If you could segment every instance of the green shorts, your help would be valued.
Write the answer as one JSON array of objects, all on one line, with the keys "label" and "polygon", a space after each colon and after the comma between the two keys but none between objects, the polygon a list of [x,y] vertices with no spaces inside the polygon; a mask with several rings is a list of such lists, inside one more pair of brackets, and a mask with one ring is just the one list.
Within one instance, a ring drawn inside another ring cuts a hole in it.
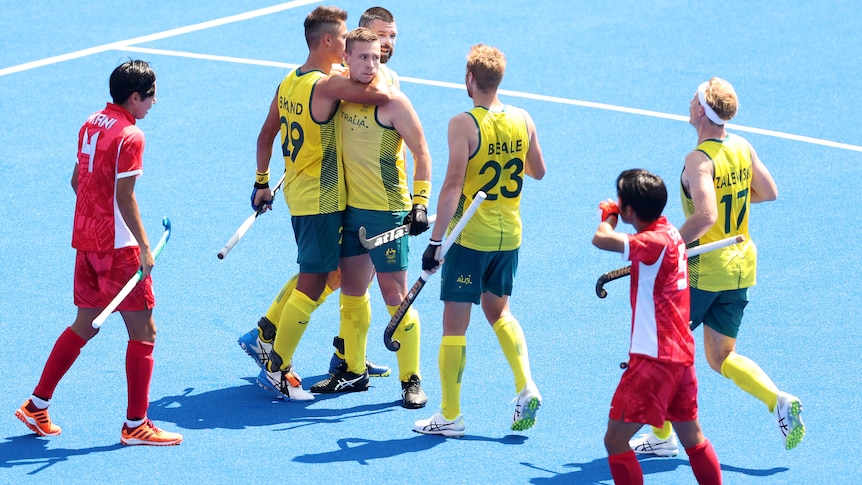
[{"label": "green shorts", "polygon": [[745,308],[748,303],[747,288],[715,292],[711,292],[690,288],[691,329],[696,329],[702,322],[720,334],[733,338],[737,337]]},{"label": "green shorts", "polygon": [[441,300],[446,301],[480,303],[482,294],[487,291],[501,297],[511,295],[518,264],[518,250],[487,252],[472,250],[456,244],[450,248],[444,258],[444,262],[441,272]]},{"label": "green shorts", "polygon": [[401,226],[408,211],[397,211],[393,212],[359,209],[348,206],[344,213],[344,237],[341,249],[341,257],[347,257],[356,256],[368,253],[377,272],[382,273],[407,270],[409,250],[408,236],[404,236],[377,247],[370,251],[362,246],[359,241],[358,231],[361,226],[366,228],[366,239]]},{"label": "green shorts", "polygon": [[301,273],[328,273],[337,269],[340,255],[342,226],[343,216],[342,212],[304,216],[292,216],[291,221],[297,246],[297,263],[299,264]]}]

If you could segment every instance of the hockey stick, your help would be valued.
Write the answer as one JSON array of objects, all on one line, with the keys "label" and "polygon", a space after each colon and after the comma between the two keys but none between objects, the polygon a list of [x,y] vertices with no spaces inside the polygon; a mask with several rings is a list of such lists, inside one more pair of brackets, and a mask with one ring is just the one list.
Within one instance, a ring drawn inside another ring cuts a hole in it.
[{"label": "hockey stick", "polygon": [[[125,284],[116,297],[113,298],[106,308],[93,320],[92,325],[93,329],[99,329],[108,317],[120,304],[128,295],[142,278],[143,271],[140,268],[131,279]],[[170,238],[171,228],[171,224],[168,217],[164,217],[162,223],[165,229],[153,252],[153,256],[154,260],[158,258],[164,247]]]},{"label": "hockey stick", "polygon": [[[432,273],[424,271],[407,294],[402,302],[392,316],[384,332],[384,343],[387,349],[391,351],[397,351],[400,347],[400,342],[392,340],[393,335],[404,316],[422,289]],[[457,238],[467,223],[487,196],[484,192],[479,191],[461,218],[445,240],[441,247],[439,257],[442,260]]]},{"label": "hockey stick", "polygon": [[[366,230],[364,226],[361,226],[358,230],[359,241],[362,247],[368,250],[376,248],[384,244],[391,242],[409,234],[410,224],[404,224],[404,225],[397,227],[379,234],[370,238],[366,238]],[[433,224],[436,220],[436,214],[433,214],[427,217],[429,226]]]},{"label": "hockey stick", "polygon": [[[745,239],[745,235],[737,235],[692,248],[687,250],[687,256],[691,257],[699,255],[703,253],[726,247],[730,245],[743,242]],[[629,276],[631,271],[631,265],[602,274],[598,279],[596,285],[596,293],[599,298],[605,298],[607,294],[603,287],[608,282],[624,277]]]},{"label": "hockey stick", "polygon": [[[257,211],[256,211],[244,221],[219,252],[217,253],[218,259],[223,259],[228,254],[254,223],[257,217],[263,212],[265,204],[261,204]],[[272,192],[273,199],[277,194],[285,180],[286,172],[284,173]]]}]

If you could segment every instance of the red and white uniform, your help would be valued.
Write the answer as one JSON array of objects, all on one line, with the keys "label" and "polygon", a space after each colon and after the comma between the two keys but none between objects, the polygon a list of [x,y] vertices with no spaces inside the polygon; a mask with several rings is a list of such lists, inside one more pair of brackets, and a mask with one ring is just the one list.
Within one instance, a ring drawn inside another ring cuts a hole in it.
[{"label": "red and white uniform", "polygon": [[663,362],[688,366],[693,365],[695,352],[694,340],[689,326],[690,304],[688,281],[687,259],[684,242],[675,227],[663,215],[645,230],[629,236],[622,255],[624,260],[632,262],[630,300],[633,309],[630,354],[637,354]]},{"label": "red and white uniform", "polygon": [[72,246],[81,251],[109,251],[118,248],[139,246],[122,217],[116,201],[116,183],[119,178],[141,175],[143,168],[142,157],[145,145],[144,133],[135,125],[135,118],[125,109],[109,102],[105,109],[90,116],[79,131],[78,144],[78,181],[77,198],[73,229]]}]

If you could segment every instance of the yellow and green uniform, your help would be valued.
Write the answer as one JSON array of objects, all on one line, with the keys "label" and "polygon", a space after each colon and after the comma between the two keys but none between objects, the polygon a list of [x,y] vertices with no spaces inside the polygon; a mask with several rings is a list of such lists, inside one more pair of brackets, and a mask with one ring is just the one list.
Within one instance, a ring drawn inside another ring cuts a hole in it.
[{"label": "yellow and green uniform", "polygon": [[469,157],[459,204],[449,226],[449,232],[455,226],[469,203],[480,189],[487,194],[487,198],[480,206],[457,239],[456,244],[479,251],[506,251],[520,248],[522,232],[522,224],[519,210],[525,172],[525,160],[530,141],[525,114],[521,109],[506,105],[502,110],[490,110],[484,107],[476,107],[467,112],[475,121],[479,129],[479,142],[476,150]]},{"label": "yellow and green uniform", "polygon": [[361,209],[391,212],[410,210],[411,202],[407,178],[402,136],[392,127],[384,126],[377,119],[378,106],[342,102],[339,119],[343,144],[342,151],[348,200],[349,206]]},{"label": "yellow and green uniform", "polygon": [[341,159],[339,125],[337,121],[337,108],[327,119],[320,122],[313,119],[311,112],[311,95],[316,82],[326,75],[320,71],[302,72],[297,69],[284,78],[278,89],[278,109],[281,122],[281,139],[286,171],[284,196],[293,216],[327,214],[344,210],[346,203],[345,185]]},{"label": "yellow and green uniform", "polygon": [[[707,139],[694,148],[709,157],[713,166],[718,217],[716,223],[701,237],[688,246],[693,247],[740,234],[747,236],[744,242],[689,258],[690,287],[696,289],[713,292],[746,288],[754,286],[756,279],[756,248],[748,233],[752,170],[752,159],[749,145],[744,139],[730,133],[724,140]],[[695,212],[692,200],[683,187],[680,193],[685,217],[689,217]]]}]

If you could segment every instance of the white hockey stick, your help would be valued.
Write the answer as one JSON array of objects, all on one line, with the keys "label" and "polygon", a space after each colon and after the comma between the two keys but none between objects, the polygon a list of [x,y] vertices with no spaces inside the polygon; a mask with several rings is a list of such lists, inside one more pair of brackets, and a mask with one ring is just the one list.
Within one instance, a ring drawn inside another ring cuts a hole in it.
[{"label": "white hockey stick", "polygon": [[[131,279],[125,284],[116,297],[115,296],[104,310],[93,320],[92,325],[93,329],[99,329],[111,313],[115,310],[134,288],[138,282],[142,279],[142,269],[139,269]],[[162,222],[165,229],[153,253],[154,260],[158,258],[169,239],[171,231],[171,224],[168,217],[164,217]]]},{"label": "white hockey stick", "polygon": [[[257,211],[256,211],[243,222],[219,252],[217,253],[218,259],[223,259],[233,248],[250,228],[252,226],[256,219],[263,211],[265,203],[261,205]],[[277,194],[285,180],[286,173],[284,173],[279,181],[272,191],[273,198]]]}]

